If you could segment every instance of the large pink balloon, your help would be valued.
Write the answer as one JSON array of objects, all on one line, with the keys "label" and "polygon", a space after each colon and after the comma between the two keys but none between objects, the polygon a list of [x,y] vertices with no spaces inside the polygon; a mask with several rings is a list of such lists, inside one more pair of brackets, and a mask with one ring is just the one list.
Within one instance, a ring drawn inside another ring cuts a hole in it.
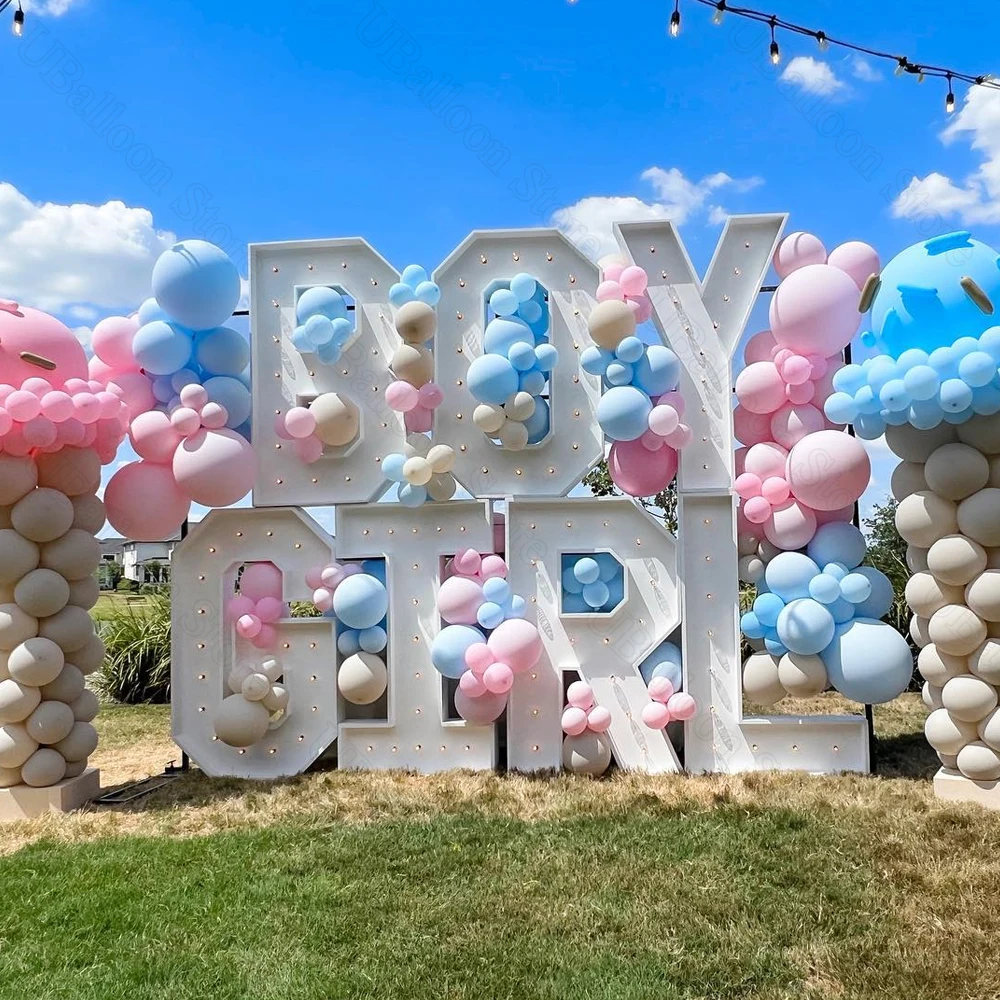
[{"label": "large pink balloon", "polygon": [[104,498],[108,519],[114,529],[123,537],[135,540],[164,540],[176,533],[187,516],[190,505],[189,499],[178,489],[170,466],[141,461],[127,465],[114,474],[106,486]]},{"label": "large pink balloon", "polygon": [[869,483],[871,474],[870,459],[860,440],[842,432],[831,430],[825,430],[809,435],[793,447],[788,455],[786,477],[796,498],[803,503],[817,510],[837,510],[855,502],[863,494]]},{"label": "large pink balloon", "polygon": [[92,345],[95,355],[108,366],[118,372],[137,371],[139,367],[132,351],[132,341],[139,327],[138,320],[124,317],[110,317],[98,323],[94,328],[92,334]]},{"label": "large pink balloon", "polygon": [[470,698],[460,687],[455,693],[455,706],[459,715],[468,722],[475,725],[487,725],[495,722],[503,712],[507,703],[507,693],[495,694],[487,692],[476,698]]},{"label": "large pink balloon", "polygon": [[152,410],[156,403],[150,380],[145,376],[137,372],[125,372],[116,375],[109,385],[112,390],[116,387],[120,390],[121,397],[129,407],[129,412],[133,418],[139,414]]},{"label": "large pink balloon", "polygon": [[132,420],[129,430],[129,438],[138,456],[153,462],[164,463],[170,462],[182,438],[174,428],[166,413],[156,410],[151,410],[140,414]]},{"label": "large pink balloon", "polygon": [[667,444],[652,453],[642,443],[641,439],[630,441],[617,441],[611,447],[608,458],[608,468],[613,481],[624,493],[636,497],[651,496],[666,488],[676,475],[678,463],[677,452]]},{"label": "large pink balloon", "polygon": [[836,267],[848,274],[856,284],[859,290],[863,288],[869,277],[874,274],[878,274],[881,266],[877,251],[868,244],[858,241],[850,241],[836,247],[829,255],[828,264]]},{"label": "large pink balloon", "polygon": [[506,663],[514,673],[521,673],[531,669],[537,662],[542,652],[542,641],[536,625],[523,619],[514,619],[505,620],[491,633],[487,644],[490,650],[499,662]]},{"label": "large pink balloon", "polygon": [[814,511],[818,525],[837,521],[841,521],[845,522],[852,521],[855,513],[855,504],[851,503],[841,508],[829,511],[819,510]]},{"label": "large pink balloon", "polygon": [[827,256],[825,248],[820,240],[812,234],[800,231],[790,234],[782,240],[775,252],[773,262],[777,274],[783,279],[796,270],[809,265],[822,264],[826,262]]},{"label": "large pink balloon", "polygon": [[734,433],[738,441],[747,447],[771,440],[771,415],[754,413],[738,404],[733,411]]},{"label": "large pink balloon", "polygon": [[[82,346],[71,331],[57,319],[43,312],[0,299],[0,382],[20,387],[27,379],[43,376],[53,388],[61,388],[69,380],[75,378],[87,380],[89,373],[86,355]],[[53,370],[44,369],[22,357],[22,353],[43,359],[56,365]]]},{"label": "large pink balloon", "polygon": [[824,414],[812,404],[797,406],[788,404],[771,416],[770,426],[773,439],[784,448],[789,449],[809,434],[824,429],[826,425]]},{"label": "large pink balloon", "polygon": [[764,330],[751,337],[744,350],[744,361],[745,365],[763,361],[771,361],[776,347],[776,343],[770,330]]},{"label": "large pink balloon", "polygon": [[737,377],[735,387],[737,399],[742,406],[753,413],[762,414],[773,413],[786,403],[785,384],[775,365],[769,361],[759,361],[748,365]]},{"label": "large pink balloon", "polygon": [[780,284],[772,299],[769,312],[771,329],[778,344],[805,355],[818,354],[826,357],[847,346],[858,329],[861,318],[858,308],[858,288],[850,276],[838,268],[822,264],[808,265],[793,272]]},{"label": "large pink balloon", "polygon": [[804,547],[815,535],[817,528],[816,516],[810,508],[795,500],[790,500],[774,509],[771,517],[764,525],[764,532],[767,539],[778,548],[784,550],[792,550]]},{"label": "large pink balloon", "polygon": [[247,563],[240,577],[239,587],[241,595],[255,602],[270,598],[280,598],[282,594],[283,580],[281,571],[274,563],[266,561]]},{"label": "large pink balloon", "polygon": [[762,480],[774,477],[784,477],[788,452],[778,444],[771,442],[766,442],[752,446],[748,451],[744,461],[745,471],[753,474]]},{"label": "large pink balloon", "polygon": [[437,596],[437,609],[441,617],[450,624],[476,625],[477,621],[477,611],[485,601],[481,584],[467,577],[453,576],[442,583]]},{"label": "large pink balloon", "polygon": [[256,473],[256,456],[251,446],[244,438],[232,431],[224,430],[203,430],[181,442],[173,457],[172,467],[178,486],[195,502],[211,507],[224,507],[236,503],[252,489]]}]

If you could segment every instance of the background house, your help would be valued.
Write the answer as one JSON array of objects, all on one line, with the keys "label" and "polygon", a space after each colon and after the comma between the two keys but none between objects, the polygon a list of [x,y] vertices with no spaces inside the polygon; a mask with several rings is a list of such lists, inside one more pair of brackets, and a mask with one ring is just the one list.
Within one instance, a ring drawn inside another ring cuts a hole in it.
[{"label": "background house", "polygon": [[135,541],[119,538],[101,538],[101,564],[99,568],[99,579],[102,589],[114,589],[120,579],[127,579],[139,585],[150,583],[168,583],[170,578],[170,562],[173,550],[180,539],[176,537],[161,541]]}]

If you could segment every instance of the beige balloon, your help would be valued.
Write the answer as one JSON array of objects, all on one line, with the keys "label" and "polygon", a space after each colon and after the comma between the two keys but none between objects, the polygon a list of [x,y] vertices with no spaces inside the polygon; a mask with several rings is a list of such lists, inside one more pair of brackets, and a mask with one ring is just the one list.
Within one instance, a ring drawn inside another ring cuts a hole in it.
[{"label": "beige balloon", "polygon": [[502,407],[489,404],[479,404],[473,412],[473,424],[485,434],[493,434],[500,430],[506,420],[506,415]]},{"label": "beige balloon", "polygon": [[928,549],[911,545],[907,545],[905,557],[907,565],[911,573],[915,573],[928,570],[927,557]]},{"label": "beige balloon", "polygon": [[82,775],[87,768],[88,761],[85,759],[81,761],[69,762],[66,763],[66,768],[65,779],[68,779]]},{"label": "beige balloon", "polygon": [[0,585],[15,585],[21,578],[39,565],[40,553],[38,545],[21,535],[16,530],[9,529],[0,529]]},{"label": "beige balloon", "polygon": [[437,316],[435,310],[429,304],[415,300],[406,303],[396,311],[394,321],[397,332],[403,341],[412,345],[424,343],[434,337],[437,330]]},{"label": "beige balloon", "polygon": [[978,734],[974,724],[954,719],[945,708],[932,711],[926,720],[924,730],[927,741],[938,753],[956,754],[967,744],[975,740]]},{"label": "beige balloon", "polygon": [[767,653],[756,653],[747,658],[743,668],[743,692],[746,699],[755,704],[766,706],[777,704],[787,693],[780,680],[778,659]]},{"label": "beige balloon", "polygon": [[961,533],[973,539],[986,548],[1000,546],[1000,489],[987,487],[965,499],[958,505],[957,516],[957,525]]},{"label": "beige balloon", "polygon": [[11,512],[13,506],[0,505],[0,529],[12,529]]},{"label": "beige balloon", "polygon": [[99,712],[100,705],[99,700],[94,692],[87,688],[71,705],[75,719],[79,722],[90,722],[96,717]]},{"label": "beige balloon", "polygon": [[610,744],[605,734],[586,731],[580,735],[564,737],[562,749],[562,761],[565,769],[575,774],[599,777],[606,772],[611,763],[612,756]]},{"label": "beige balloon", "polygon": [[968,607],[979,617],[988,622],[1000,622],[1000,570],[987,569],[970,582],[965,589],[965,601]]},{"label": "beige balloon", "polygon": [[425,457],[415,456],[405,460],[402,471],[404,478],[410,485],[422,486],[429,482],[433,475],[433,469],[430,463]]},{"label": "beige balloon", "polygon": [[923,464],[901,461],[892,472],[890,486],[893,497],[898,501],[916,492],[928,490],[928,485],[924,475],[924,468]]},{"label": "beige balloon", "polygon": [[270,688],[268,694],[262,699],[262,703],[267,710],[271,713],[276,713],[286,709],[289,701],[289,692],[287,688],[280,684],[273,684]]},{"label": "beige balloon", "polygon": [[36,457],[38,468],[38,486],[52,488],[70,497],[96,493],[101,483],[101,462],[96,452],[91,448],[66,448],[50,454],[39,453]]},{"label": "beige balloon", "polygon": [[790,696],[797,698],[806,698],[815,696],[823,692],[829,684],[826,668],[821,658],[817,655],[808,655],[789,652],[782,656],[778,665],[778,678],[780,683]]},{"label": "beige balloon", "polygon": [[92,575],[100,564],[101,552],[100,543],[92,534],[81,529],[72,528],[59,538],[42,546],[41,551],[41,566],[54,570],[70,581],[84,579]]},{"label": "beige balloon", "polygon": [[13,507],[11,514],[12,524],[19,533],[32,541],[40,543],[48,542],[60,537],[71,528],[75,513],[72,503],[66,495],[53,489],[39,488],[28,494]]},{"label": "beige balloon", "polygon": [[759,580],[763,578],[766,567],[762,560],[755,554],[740,557],[738,565],[738,574],[741,581],[756,584]]},{"label": "beige balloon", "polygon": [[905,461],[924,464],[935,450],[945,444],[955,441],[957,436],[952,425],[943,422],[931,430],[919,430],[908,424],[887,427],[885,434],[886,441],[893,453]]},{"label": "beige balloon", "polygon": [[37,743],[50,745],[57,743],[68,735],[72,731],[75,721],[72,710],[67,704],[59,701],[42,701],[24,723],[29,734]]},{"label": "beige balloon", "polygon": [[998,702],[997,691],[993,686],[974,676],[960,676],[948,680],[942,689],[942,704],[954,718],[966,722],[977,722],[984,718],[997,707]]},{"label": "beige balloon", "polygon": [[968,658],[968,667],[972,674],[993,685],[1000,685],[1000,638],[988,637]]},{"label": "beige balloon", "polygon": [[953,656],[943,652],[932,642],[920,649],[917,659],[918,670],[924,679],[935,686],[941,687],[951,678],[968,673],[968,661],[965,657]]},{"label": "beige balloon", "polygon": [[21,769],[21,776],[23,783],[31,787],[49,787],[64,779],[66,772],[66,761],[56,750],[49,748],[43,748],[36,751],[25,763]]},{"label": "beige balloon", "polygon": [[907,603],[914,613],[927,619],[944,605],[961,603],[965,597],[961,587],[942,584],[931,572],[923,571],[914,574],[906,584],[905,595]]},{"label": "beige balloon", "polygon": [[1000,455],[988,457],[990,473],[987,486],[1000,488]]},{"label": "beige balloon", "polygon": [[69,603],[88,610],[92,609],[98,602],[100,598],[100,587],[96,577],[91,576],[80,580],[74,580],[69,583],[70,596]]},{"label": "beige balloon", "polygon": [[26,614],[38,618],[44,618],[57,613],[69,602],[70,588],[65,578],[60,574],[50,569],[42,568],[33,570],[22,578],[15,587],[15,602]]},{"label": "beige balloon", "polygon": [[956,428],[958,439],[987,455],[1000,454],[1000,413],[987,416],[977,415]]},{"label": "beige balloon", "polygon": [[392,356],[390,363],[393,372],[397,379],[407,382],[419,388],[433,379],[434,371],[433,357],[428,349],[404,343],[398,347]]},{"label": "beige balloon", "polygon": [[13,506],[37,486],[38,477],[36,464],[31,458],[6,455],[0,455],[0,504],[7,506]]},{"label": "beige balloon", "polygon": [[957,504],[929,491],[919,491],[902,500],[896,508],[895,520],[897,529],[902,538],[909,544],[923,548],[929,548],[938,539],[958,532]]},{"label": "beige balloon", "polygon": [[283,674],[284,668],[280,659],[272,656],[262,661],[256,671],[262,674],[267,678],[269,682],[274,683],[280,680]]},{"label": "beige balloon", "polygon": [[270,682],[264,674],[255,672],[248,675],[244,680],[241,686],[241,693],[243,697],[250,701],[263,701],[266,697],[270,690]]},{"label": "beige balloon", "polygon": [[0,789],[15,787],[22,784],[20,773],[20,768],[12,768],[0,767]]},{"label": "beige balloon", "polygon": [[930,640],[935,643],[942,652],[957,656],[969,656],[986,638],[986,628],[984,622],[968,608],[962,605],[948,605],[934,613],[929,622],[928,633]]},{"label": "beige balloon", "polygon": [[527,445],[529,434],[525,424],[516,420],[508,419],[499,432],[499,440],[504,450],[513,451],[523,450]]},{"label": "beige balloon", "polygon": [[70,498],[75,512],[72,527],[96,534],[102,529],[106,520],[106,513],[103,501],[95,495],[84,494]]},{"label": "beige balloon", "polygon": [[106,653],[105,644],[98,635],[91,635],[83,647],[72,652],[72,661],[86,677],[93,674],[103,666]]},{"label": "beige balloon", "polygon": [[338,687],[345,700],[355,705],[366,705],[376,702],[387,690],[387,672],[385,664],[378,656],[365,652],[360,652],[345,658],[338,672]]},{"label": "beige balloon", "polygon": [[[50,639],[58,644],[66,654],[76,653],[88,646],[94,636],[93,622],[86,610],[72,605],[68,605],[58,613],[39,622],[39,635]],[[73,661],[87,674],[81,656],[73,656]]]},{"label": "beige balloon", "polygon": [[931,545],[927,553],[928,570],[943,585],[963,587],[984,570],[987,562],[986,552],[978,543],[960,534],[951,534],[940,538]]},{"label": "beige balloon", "polygon": [[95,751],[98,745],[98,732],[90,723],[83,721],[77,721],[68,735],[56,744],[55,748],[70,762],[85,760]]},{"label": "beige balloon", "polygon": [[737,540],[738,556],[743,557],[750,555],[756,555],[758,549],[759,541],[755,536],[745,533],[737,535]]},{"label": "beige balloon", "polygon": [[915,615],[910,619],[909,628],[909,634],[915,645],[919,648],[922,648],[933,642],[929,633],[929,619]]},{"label": "beige balloon", "polygon": [[534,413],[536,406],[535,399],[529,392],[519,391],[509,398],[504,405],[504,410],[508,419],[522,422],[528,420]]},{"label": "beige balloon", "polygon": [[30,637],[11,651],[8,661],[8,670],[12,678],[23,684],[40,687],[50,683],[57,678],[64,665],[64,655],[62,649],[55,643],[43,637]]},{"label": "beige balloon", "polygon": [[45,699],[59,701],[71,704],[82,695],[85,689],[85,678],[79,668],[70,663],[65,663],[58,676],[51,682],[41,687],[41,694]]},{"label": "beige balloon", "polygon": [[0,767],[9,768],[20,768],[38,748],[38,743],[29,735],[25,726],[19,723],[0,725]]},{"label": "beige balloon", "polygon": [[761,559],[767,564],[779,554],[783,551],[775,546],[768,539],[762,539],[759,544],[758,549],[758,553]]},{"label": "beige balloon", "polygon": [[971,780],[985,782],[1000,779],[1000,757],[995,750],[984,743],[977,741],[964,746],[957,754],[957,765],[962,774]]},{"label": "beige balloon", "polygon": [[995,709],[977,724],[977,728],[978,738],[995,750],[1000,750],[1000,709]]},{"label": "beige balloon", "polygon": [[936,751],[936,755],[944,768],[958,773],[957,755],[953,754],[944,754]]},{"label": "beige balloon", "polygon": [[989,479],[989,462],[982,453],[966,444],[955,442],[938,447],[929,457],[924,467],[924,473],[928,488],[941,496],[957,501],[969,496],[986,486]]},{"label": "beige balloon", "polygon": [[924,682],[921,691],[921,699],[928,711],[932,711],[942,707],[941,694],[942,688],[932,685],[928,682]]},{"label": "beige balloon", "polygon": [[11,678],[0,681],[0,724],[15,723],[22,722],[30,716],[40,704],[42,697],[42,693],[38,687],[23,684]]},{"label": "beige balloon", "polygon": [[456,455],[454,449],[448,445],[439,444],[433,446],[429,449],[426,457],[432,468],[434,474],[438,475],[448,473],[452,471],[454,467],[456,459]]},{"label": "beige balloon", "polygon": [[622,340],[635,334],[636,326],[635,316],[628,302],[616,300],[609,300],[599,303],[594,307],[588,320],[588,329],[591,339],[599,346],[612,351],[619,345]]},{"label": "beige balloon", "polygon": [[261,702],[249,701],[241,695],[235,694],[226,697],[217,709],[214,719],[215,734],[221,742],[233,747],[244,748],[252,746],[266,735],[270,718],[270,714]]},{"label": "beige balloon", "polygon": [[309,408],[317,420],[316,434],[323,443],[335,447],[347,445],[357,437],[360,425],[360,416],[357,406],[351,401],[335,393],[323,393],[314,399]]},{"label": "beige balloon", "polygon": [[454,495],[457,489],[457,485],[453,475],[449,473],[447,474],[433,476],[426,486],[429,495],[432,500],[439,501],[446,501],[451,499]]}]

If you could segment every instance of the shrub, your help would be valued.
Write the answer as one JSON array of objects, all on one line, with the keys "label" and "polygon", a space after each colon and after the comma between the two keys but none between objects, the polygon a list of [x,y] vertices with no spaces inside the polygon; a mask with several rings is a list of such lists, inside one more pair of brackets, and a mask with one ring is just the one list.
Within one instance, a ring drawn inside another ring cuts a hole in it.
[{"label": "shrub", "polygon": [[153,593],[141,607],[123,604],[115,606],[97,626],[107,649],[104,667],[98,678],[98,686],[102,694],[111,699],[128,704],[152,703],[160,704],[169,702],[171,605],[169,598]]},{"label": "shrub", "polygon": [[115,588],[116,591],[122,593],[135,593],[138,589],[138,585],[135,581],[125,578],[120,579]]}]

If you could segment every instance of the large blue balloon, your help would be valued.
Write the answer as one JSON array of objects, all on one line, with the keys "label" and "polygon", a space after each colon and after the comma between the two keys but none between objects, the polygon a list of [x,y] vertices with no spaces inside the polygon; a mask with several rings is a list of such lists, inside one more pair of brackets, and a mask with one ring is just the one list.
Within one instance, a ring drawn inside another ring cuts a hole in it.
[{"label": "large blue balloon", "polygon": [[677,388],[680,376],[680,363],[673,351],[663,345],[655,344],[648,347],[644,355],[636,362],[633,384],[651,396],[658,396]]},{"label": "large blue balloon", "polygon": [[885,574],[875,568],[867,566],[860,566],[852,572],[864,576],[871,585],[871,592],[867,599],[855,605],[855,618],[880,619],[888,613],[893,604],[895,597],[892,583]]},{"label": "large blue balloon", "polygon": [[680,648],[675,644],[665,640],[649,654],[639,665],[639,671],[647,686],[654,677],[664,676],[670,679],[676,691],[681,689],[682,673],[682,654]]},{"label": "large blue balloon", "polygon": [[534,348],[535,344],[535,338],[528,325],[519,319],[512,316],[497,317],[488,323],[484,333],[483,348],[485,353],[499,354],[507,357],[512,347],[516,344],[524,344]]},{"label": "large blue balloon", "polygon": [[157,302],[174,320],[191,330],[208,330],[225,324],[238,304],[241,292],[239,271],[223,250],[213,244],[200,240],[187,240],[179,243],[161,255],[154,266],[152,276],[152,289]]},{"label": "large blue balloon", "polygon": [[820,567],[809,557],[800,553],[791,551],[779,553],[767,565],[765,572],[765,580],[769,590],[787,602],[797,599],[809,597],[809,581],[820,572]]},{"label": "large blue balloon", "polygon": [[826,666],[830,682],[844,697],[865,704],[879,704],[893,700],[906,690],[911,679],[913,666],[912,654],[906,640],[888,624],[867,618],[858,618],[838,629],[839,633],[821,655]]},{"label": "large blue balloon", "polygon": [[296,318],[301,325],[313,316],[319,315],[331,320],[348,317],[348,311],[346,302],[341,294],[334,289],[326,286],[315,286],[305,290],[299,297],[296,303]]},{"label": "large blue balloon", "polygon": [[473,361],[468,370],[467,379],[470,393],[481,403],[503,404],[518,389],[519,379],[517,371],[506,358],[497,354],[485,354]]},{"label": "large blue balloon", "polygon": [[524,422],[528,433],[528,444],[537,444],[548,435],[551,423],[549,403],[543,397],[535,396],[535,408],[531,416]]},{"label": "large blue balloon", "polygon": [[449,678],[458,679],[467,669],[465,661],[465,652],[473,644],[485,642],[485,636],[479,629],[464,625],[449,625],[440,631],[433,641],[431,649],[431,657],[433,665],[440,673]]},{"label": "large blue balloon", "polygon": [[143,302],[138,311],[137,318],[141,327],[155,320],[169,321],[171,319],[166,312],[152,296]]},{"label": "large blue balloon", "polygon": [[217,375],[238,376],[250,362],[250,350],[248,341],[238,332],[225,326],[198,334],[195,339],[194,356],[196,361],[208,375]]},{"label": "large blue balloon", "polygon": [[632,441],[642,436],[648,429],[648,417],[653,405],[648,396],[634,386],[618,386],[610,389],[603,394],[597,408],[597,415],[599,423],[606,436],[613,441]]},{"label": "large blue balloon", "polygon": [[224,406],[228,413],[227,427],[234,428],[240,426],[250,417],[252,402],[250,392],[242,382],[233,377],[227,376],[216,376],[205,381],[204,387],[208,393],[210,400]]},{"label": "large blue balloon", "polygon": [[779,615],[776,628],[780,641],[791,652],[802,654],[818,654],[829,645],[834,636],[836,626],[832,615],[827,607],[812,599],[798,599],[788,604]]},{"label": "large blue balloon", "polygon": [[361,630],[375,627],[387,613],[388,605],[388,596],[386,588],[382,582],[373,576],[363,573],[350,576],[343,580],[334,591],[333,610],[337,618],[348,627]]},{"label": "large blue balloon", "polygon": [[852,569],[862,562],[867,552],[867,546],[864,536],[860,530],[849,522],[830,522],[820,526],[806,548],[807,555],[821,568],[832,562],[841,563]]},{"label": "large blue balloon", "polygon": [[150,375],[171,375],[184,367],[191,358],[193,344],[191,336],[179,326],[159,320],[155,320],[138,329],[133,340],[133,352],[138,363]]}]

